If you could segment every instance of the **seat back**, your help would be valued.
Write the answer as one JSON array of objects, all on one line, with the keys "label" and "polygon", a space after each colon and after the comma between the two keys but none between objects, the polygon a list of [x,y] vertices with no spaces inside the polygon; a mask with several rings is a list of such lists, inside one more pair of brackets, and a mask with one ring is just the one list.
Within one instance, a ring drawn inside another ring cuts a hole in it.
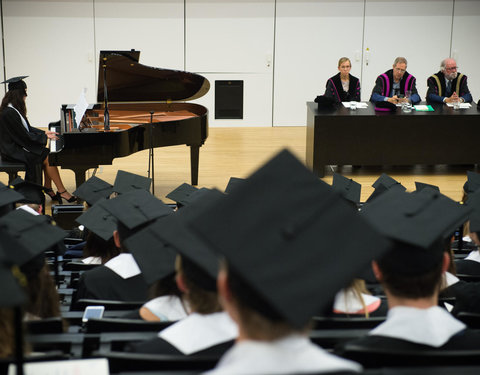
[{"label": "seat back", "polygon": [[108,318],[97,319],[93,318],[87,321],[85,325],[85,332],[88,333],[117,332],[138,332],[153,331],[158,332],[171,325],[174,321],[158,322],[152,322],[134,319]]}]

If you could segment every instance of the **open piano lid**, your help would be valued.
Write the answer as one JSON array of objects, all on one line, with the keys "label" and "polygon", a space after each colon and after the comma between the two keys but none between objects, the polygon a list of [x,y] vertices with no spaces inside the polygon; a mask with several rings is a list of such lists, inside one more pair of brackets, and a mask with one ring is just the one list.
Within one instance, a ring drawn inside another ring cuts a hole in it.
[{"label": "open piano lid", "polygon": [[186,101],[200,98],[208,92],[210,87],[209,81],[200,75],[183,71],[155,68],[140,64],[139,59],[140,51],[130,50],[132,51],[100,51],[97,102],[104,102],[104,66],[105,62],[107,69],[106,75],[108,96],[108,102],[143,102],[166,101]]}]

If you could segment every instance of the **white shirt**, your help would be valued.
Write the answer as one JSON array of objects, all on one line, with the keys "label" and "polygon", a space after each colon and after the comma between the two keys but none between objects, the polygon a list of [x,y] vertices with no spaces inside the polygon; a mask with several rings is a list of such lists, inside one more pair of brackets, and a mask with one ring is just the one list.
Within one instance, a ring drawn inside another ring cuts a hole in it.
[{"label": "white shirt", "polygon": [[370,330],[369,335],[377,335],[406,340],[414,343],[427,345],[435,347],[440,347],[449,341],[452,336],[465,329],[466,325],[456,319],[449,313],[445,310],[437,306],[435,306],[425,309],[403,306],[397,306],[389,310],[386,321],[371,331]]},{"label": "white shirt", "polygon": [[161,296],[153,299],[144,304],[143,307],[147,308],[150,312],[156,316],[162,321],[176,321],[187,317],[187,313],[181,299],[177,296],[171,295]]},{"label": "white shirt", "polygon": [[158,336],[168,342],[184,354],[189,355],[222,343],[235,339],[238,335],[238,328],[236,324],[229,316],[226,312],[220,312],[205,315],[194,313],[159,332]]},{"label": "white shirt", "polygon": [[230,350],[226,352],[214,369],[204,373],[209,375],[260,374],[279,374],[331,372],[345,370],[361,372],[362,368],[361,365],[349,360],[344,359],[331,354],[311,342],[307,337],[297,334],[293,334],[281,339],[271,342],[247,340],[236,343]]},{"label": "white shirt", "polygon": [[128,253],[122,253],[117,256],[111,259],[103,265],[109,268],[113,271],[118,275],[124,279],[130,278],[140,274],[141,272],[132,254]]},{"label": "white shirt", "polygon": [[[356,313],[364,310],[364,305],[363,307],[362,302],[354,292],[352,289],[344,289],[337,293],[334,302],[334,311],[342,313]],[[381,298],[366,294],[361,293],[365,306],[369,307],[368,306],[379,301]]]},{"label": "white shirt", "polygon": [[469,252],[468,256],[463,259],[466,260],[472,260],[470,261],[480,262],[480,251],[476,250]]},{"label": "white shirt", "polygon": [[81,260],[84,264],[101,264],[101,257],[97,257],[91,256],[86,258],[85,258]]}]

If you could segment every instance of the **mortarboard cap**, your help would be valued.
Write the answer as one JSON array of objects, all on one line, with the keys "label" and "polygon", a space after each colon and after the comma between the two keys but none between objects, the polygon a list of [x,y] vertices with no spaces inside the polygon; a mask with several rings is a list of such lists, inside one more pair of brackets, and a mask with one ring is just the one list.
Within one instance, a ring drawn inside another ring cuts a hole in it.
[{"label": "mortarboard cap", "polygon": [[0,207],[1,207],[18,202],[19,202],[26,198],[20,193],[14,190],[12,186],[7,186],[0,182]]},{"label": "mortarboard cap", "polygon": [[319,96],[318,95],[314,101],[318,104],[318,108],[319,110],[326,109],[331,109],[335,108],[336,104],[336,102],[334,98],[328,96],[322,95]]},{"label": "mortarboard cap", "polygon": [[[225,256],[229,269],[233,270],[273,311],[296,328],[303,328],[312,317],[331,305],[334,295],[352,280],[355,274],[388,248],[390,242],[378,234],[327,184],[317,178],[288,151],[282,151],[245,181],[243,185],[224,198],[207,207],[189,221],[190,227],[198,233],[212,249]],[[332,252],[332,244],[337,243],[340,236],[344,239],[340,248]],[[285,169],[289,171],[289,179],[284,178]]]},{"label": "mortarboard cap", "polygon": [[18,202],[26,203],[30,203],[42,205],[45,203],[44,189],[47,189],[43,186],[32,182],[26,181],[19,177],[16,177],[11,183],[13,189],[23,195],[25,199],[23,199]]},{"label": "mortarboard cap", "polygon": [[480,174],[475,172],[469,171],[467,171],[467,180],[464,185],[463,187],[464,191],[468,194],[472,193],[476,191],[480,188]]},{"label": "mortarboard cap", "polygon": [[246,180],[242,178],[232,177],[230,177],[230,178],[227,185],[225,189],[225,193],[228,194],[230,193],[239,186]]},{"label": "mortarboard cap", "polygon": [[91,207],[75,219],[80,224],[85,226],[89,230],[106,241],[108,241],[113,237],[113,233],[117,228],[117,221],[113,215],[108,211],[104,208],[102,203],[107,200],[105,198],[101,198],[96,204]]},{"label": "mortarboard cap", "polygon": [[394,104],[387,101],[379,101],[375,103],[375,111],[382,112],[394,112],[397,110],[397,106]]},{"label": "mortarboard cap", "polygon": [[360,203],[361,189],[361,185],[353,180],[345,177],[337,173],[334,173],[333,178],[332,184],[332,188],[340,193],[347,200],[356,204]]},{"label": "mortarboard cap", "polygon": [[369,197],[366,202],[370,202],[375,199],[386,191],[391,190],[405,191],[407,189],[403,185],[391,177],[384,173],[382,173],[380,177],[371,185],[375,190]]},{"label": "mortarboard cap", "polygon": [[113,199],[106,200],[102,202],[102,207],[120,222],[130,230],[131,230],[157,218],[173,213],[172,209],[146,190],[141,189],[137,189],[121,195]]},{"label": "mortarboard cap", "polygon": [[150,225],[136,233],[126,239],[125,243],[131,254],[132,254],[142,273],[143,277],[147,284],[151,285],[155,282],[175,272],[175,262],[177,254],[175,250],[164,243],[157,234],[156,231],[151,229]]},{"label": "mortarboard cap", "polygon": [[79,186],[73,193],[77,197],[86,201],[88,205],[92,206],[99,200],[103,198],[108,198],[112,194],[113,190],[113,186],[101,179],[95,176],[93,176]]},{"label": "mortarboard cap", "polygon": [[416,188],[416,192],[418,192],[426,188],[430,188],[438,192],[440,192],[440,190],[438,186],[433,185],[420,182],[417,182],[416,180],[415,184]]},{"label": "mortarboard cap", "polygon": [[411,274],[420,274],[430,269],[443,255],[444,250],[443,243],[447,236],[466,221],[470,210],[438,192],[431,189],[425,189],[416,193],[409,193],[393,190],[384,193],[374,201],[364,207],[361,213],[371,224],[375,228],[385,236],[397,242],[401,246],[395,246],[393,251],[387,257],[395,257],[399,272]]},{"label": "mortarboard cap", "polygon": [[480,232],[480,191],[476,191],[468,195],[468,199],[465,205],[472,210],[469,216],[469,228],[470,232]]},{"label": "mortarboard cap", "polygon": [[185,183],[183,183],[165,196],[175,202],[176,202],[179,207],[186,205],[187,205],[190,199],[191,195],[195,193],[198,189],[195,187],[189,184]]},{"label": "mortarboard cap", "polygon": [[[66,237],[67,233],[58,227],[51,224],[47,216],[41,215],[35,216],[23,210],[15,210],[0,218],[0,228],[2,235],[2,242],[4,245],[4,251],[9,259],[14,263],[21,266],[27,262],[59,242]],[[6,245],[4,243],[10,239],[14,241]],[[21,246],[11,246],[15,243]]]},{"label": "mortarboard cap", "polygon": [[113,191],[119,194],[123,194],[133,190],[141,189],[149,191],[151,183],[151,179],[147,177],[142,176],[121,170],[118,170],[113,187]]},{"label": "mortarboard cap", "polygon": [[216,281],[219,265],[218,258],[211,248],[206,245],[198,236],[195,232],[192,232],[187,223],[206,207],[216,204],[216,202],[224,197],[224,194],[217,190],[201,189],[201,196],[197,193],[198,198],[172,215],[158,220],[148,228],[152,231],[167,244],[171,246],[181,254],[182,258],[186,258],[196,265],[202,272],[188,273],[194,282],[203,288],[209,290],[216,290]]},{"label": "mortarboard cap", "polygon": [[6,84],[8,84],[8,91],[19,89],[19,90],[23,90],[26,93],[27,84],[22,80],[26,78],[29,76],[16,76],[18,77],[13,77],[6,80],[1,83]]}]

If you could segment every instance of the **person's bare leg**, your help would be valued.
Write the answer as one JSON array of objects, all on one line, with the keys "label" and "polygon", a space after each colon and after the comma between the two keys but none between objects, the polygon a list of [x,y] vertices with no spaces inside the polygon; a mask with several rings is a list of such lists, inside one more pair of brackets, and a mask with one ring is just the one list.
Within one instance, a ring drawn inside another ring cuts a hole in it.
[{"label": "person's bare leg", "polygon": [[52,188],[52,180],[48,174],[47,171],[48,164],[48,160],[46,159],[45,159],[42,167],[44,175],[44,182],[43,186],[50,189]]},{"label": "person's bare leg", "polygon": [[57,167],[55,166],[50,166],[47,158],[45,161],[45,169],[46,175],[49,175],[45,179],[46,182],[48,177],[49,180],[50,178],[50,186],[52,180],[54,184],[55,184],[59,193],[61,193],[62,198],[69,200],[72,196],[68,191],[67,193],[65,186],[64,186],[62,181]]}]

